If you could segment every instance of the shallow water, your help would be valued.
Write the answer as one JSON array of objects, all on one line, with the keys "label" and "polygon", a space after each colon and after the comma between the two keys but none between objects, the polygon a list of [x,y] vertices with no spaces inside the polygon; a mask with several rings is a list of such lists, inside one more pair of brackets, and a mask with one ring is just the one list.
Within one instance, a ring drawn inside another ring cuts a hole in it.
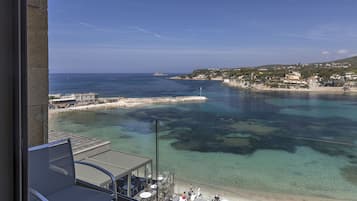
[{"label": "shallow water", "polygon": [[58,115],[49,122],[49,128],[110,140],[114,149],[141,154],[154,157],[154,119],[160,120],[160,144],[159,148],[160,168],[174,170],[178,177],[186,179],[234,188],[242,188],[246,189],[341,198],[352,200],[357,198],[357,151],[356,147],[357,135],[357,96],[343,95],[322,95],[303,93],[298,94],[288,93],[257,93],[228,88],[215,81],[174,81],[143,74],[136,75],[114,74],[89,75],[81,74],[73,75],[50,75],[50,93],[67,92],[96,92],[103,96],[117,96],[136,97],[178,95],[197,95],[199,87],[203,87],[203,94],[209,98],[206,103],[167,105],[158,105],[134,109],[120,109],[76,112]]}]

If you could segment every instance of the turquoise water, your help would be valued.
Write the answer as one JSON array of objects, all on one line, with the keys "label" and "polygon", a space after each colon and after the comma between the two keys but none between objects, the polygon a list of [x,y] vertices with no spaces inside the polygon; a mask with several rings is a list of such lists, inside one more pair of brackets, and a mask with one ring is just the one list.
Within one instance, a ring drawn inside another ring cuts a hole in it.
[{"label": "turquoise water", "polygon": [[214,81],[173,81],[142,74],[138,75],[67,75],[50,75],[51,92],[77,92],[94,91],[103,96],[121,96],[134,97],[180,95],[197,95],[199,87],[203,86],[203,93],[210,99],[205,103],[148,106],[144,108],[73,112],[59,115],[49,121],[50,129],[70,132],[110,140],[114,149],[141,154],[154,157],[155,144],[154,139],[154,119],[160,120],[160,141],[159,146],[160,168],[174,170],[178,178],[227,187],[227,189],[243,188],[241,189],[319,196],[353,200],[357,199],[357,97],[346,95],[330,95],[275,93],[256,93],[229,88]]}]

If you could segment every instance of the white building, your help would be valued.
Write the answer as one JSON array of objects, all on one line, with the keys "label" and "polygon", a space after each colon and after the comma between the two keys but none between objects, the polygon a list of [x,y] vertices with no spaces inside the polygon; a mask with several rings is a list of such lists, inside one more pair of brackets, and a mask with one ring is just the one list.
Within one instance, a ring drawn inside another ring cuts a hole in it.
[{"label": "white building", "polygon": [[285,80],[290,81],[299,81],[301,78],[301,73],[294,71],[291,72],[285,75]]},{"label": "white building", "polygon": [[266,68],[259,68],[258,71],[268,71],[268,69]]},{"label": "white building", "polygon": [[224,78],[223,83],[229,83],[230,81],[230,79],[225,79]]},{"label": "white building", "polygon": [[353,72],[346,72],[345,75],[345,79],[348,80],[357,80],[357,74],[356,74]]},{"label": "white building", "polygon": [[341,80],[343,77],[341,75],[337,74],[334,74],[330,76],[330,79],[335,80]]},{"label": "white building", "polygon": [[97,101],[97,97],[98,97],[96,93],[81,93],[79,94],[73,94],[70,96],[74,97],[77,103],[87,104],[94,103]]},{"label": "white building", "polygon": [[309,88],[316,88],[320,86],[319,77],[317,76],[312,76],[308,78],[307,81]]},{"label": "white building", "polygon": [[59,93],[57,94],[49,94],[49,99],[57,99],[61,98],[62,95]]},{"label": "white building", "polygon": [[308,83],[304,80],[301,80],[301,73],[294,71],[291,72],[285,75],[285,80],[284,78],[283,83],[288,85],[291,86],[307,86]]},{"label": "white building", "polygon": [[74,97],[59,97],[61,98],[50,99],[49,102],[49,108],[66,108],[72,106],[76,104],[76,101]]}]

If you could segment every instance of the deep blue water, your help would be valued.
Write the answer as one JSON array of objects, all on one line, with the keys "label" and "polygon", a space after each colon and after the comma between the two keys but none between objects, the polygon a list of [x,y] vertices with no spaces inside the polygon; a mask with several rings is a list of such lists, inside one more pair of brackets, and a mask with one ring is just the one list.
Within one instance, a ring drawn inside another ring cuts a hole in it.
[{"label": "deep blue water", "polygon": [[204,82],[193,82],[187,81],[179,82],[166,79],[168,77],[155,77],[150,74],[50,74],[49,78],[50,88],[50,93],[62,93],[95,92],[103,97],[114,96],[137,97],[160,96],[196,95],[197,95],[199,86],[203,85],[207,87],[212,85],[212,83]]}]

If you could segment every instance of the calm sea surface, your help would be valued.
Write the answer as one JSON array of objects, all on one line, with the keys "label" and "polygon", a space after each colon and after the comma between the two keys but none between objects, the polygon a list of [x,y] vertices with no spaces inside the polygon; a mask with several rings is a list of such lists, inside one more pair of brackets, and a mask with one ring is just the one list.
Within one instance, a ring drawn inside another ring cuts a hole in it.
[{"label": "calm sea surface", "polygon": [[169,80],[163,77],[154,77],[148,74],[50,74],[50,93],[66,93],[95,92],[104,97],[116,96],[133,97],[197,95],[201,86],[208,101],[204,103],[197,103],[170,105],[157,105],[134,109],[119,109],[73,112],[59,115],[50,119],[49,129],[70,132],[110,140],[114,149],[150,156],[154,158],[154,119],[160,120],[160,168],[175,171],[177,177],[188,180],[222,186],[231,189],[238,188],[274,192],[321,196],[351,200],[357,200],[357,95],[327,95],[303,93],[257,93],[227,87],[216,81],[183,81]]}]

